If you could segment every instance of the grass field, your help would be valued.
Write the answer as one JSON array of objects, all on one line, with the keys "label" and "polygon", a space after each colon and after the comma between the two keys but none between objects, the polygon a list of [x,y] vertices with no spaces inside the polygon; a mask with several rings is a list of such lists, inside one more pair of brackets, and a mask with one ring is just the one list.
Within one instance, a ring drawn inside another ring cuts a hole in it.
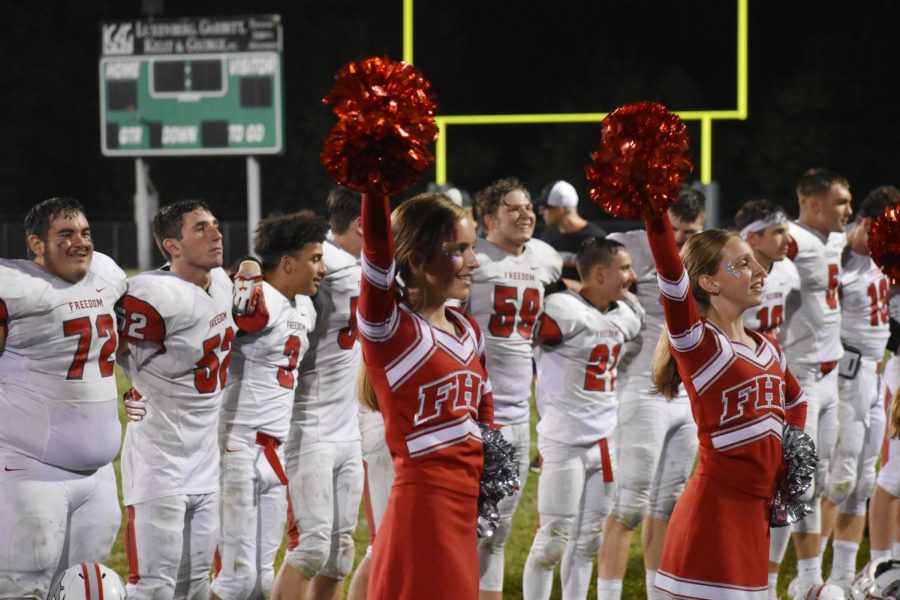
[{"label": "grass field", "polygon": [[[534,534],[537,516],[537,475],[531,473],[526,483],[522,499],[514,519],[513,529],[506,547],[505,582],[504,596],[512,600],[522,598],[522,573]],[[628,571],[622,597],[628,599],[645,597],[644,573],[638,532],[634,537],[630,553]],[[124,511],[123,507],[123,524],[107,564],[123,576],[128,572],[123,543],[124,523]],[[782,567],[779,589],[780,597],[786,597],[786,587],[795,574],[795,557],[791,546],[788,551]],[[367,543],[367,533],[364,513],[360,511],[358,525],[355,535],[357,558],[357,564],[365,552]],[[868,535],[860,548],[857,563],[859,569],[868,561]],[[117,366],[116,375],[121,392],[129,387],[127,380]],[[822,563],[830,567],[831,553],[830,543]],[[552,598],[559,599],[561,594],[557,580]],[[595,584],[593,580],[588,598],[596,598]],[[120,406],[120,420],[126,424],[124,409]],[[532,447],[536,448],[536,434],[532,430]],[[114,463],[120,481],[118,458]],[[282,557],[280,551],[276,568]],[[716,523],[710,523],[709,527],[715,527]]]}]

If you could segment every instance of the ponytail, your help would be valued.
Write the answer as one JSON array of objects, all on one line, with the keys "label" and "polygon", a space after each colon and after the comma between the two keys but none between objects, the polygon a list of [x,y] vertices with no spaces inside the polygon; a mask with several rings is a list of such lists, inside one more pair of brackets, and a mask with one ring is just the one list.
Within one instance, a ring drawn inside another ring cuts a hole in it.
[{"label": "ponytail", "polygon": [[651,376],[656,392],[662,394],[669,402],[677,396],[682,380],[675,361],[671,353],[667,327],[664,325],[652,358],[651,367]]},{"label": "ponytail", "polygon": [[367,371],[364,365],[360,365],[357,381],[357,393],[360,404],[378,412],[380,411],[374,388],[368,376]]}]

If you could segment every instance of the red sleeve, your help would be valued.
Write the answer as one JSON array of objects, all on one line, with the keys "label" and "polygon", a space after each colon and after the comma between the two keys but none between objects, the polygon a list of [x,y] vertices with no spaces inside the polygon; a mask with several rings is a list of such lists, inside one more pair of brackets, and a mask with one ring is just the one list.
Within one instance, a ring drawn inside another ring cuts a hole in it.
[{"label": "red sleeve", "polygon": [[393,334],[398,316],[396,293],[394,255],[394,241],[391,227],[389,198],[385,195],[363,194],[361,210],[363,237],[363,249],[361,258],[362,276],[357,307],[358,315],[358,330],[368,341],[379,342],[386,341]]},{"label": "red sleeve", "polygon": [[793,261],[796,257],[799,250],[798,245],[795,239],[792,236],[788,247],[787,258]]},{"label": "red sleeve", "polygon": [[703,336],[704,328],[695,302],[690,292],[690,284],[676,245],[672,228],[666,213],[645,223],[649,244],[656,264],[658,280],[670,341],[674,350],[686,352],[697,347]]},{"label": "red sleeve", "polygon": [[8,335],[8,310],[5,302],[0,298],[0,352]]},{"label": "red sleeve", "polygon": [[534,332],[533,340],[535,345],[557,346],[563,341],[563,336],[560,328],[557,322],[545,312],[541,314],[538,320],[537,326]]},{"label": "red sleeve", "polygon": [[804,429],[806,420],[807,404],[805,395],[789,369],[785,367],[785,418],[787,422],[801,429]]},{"label": "red sleeve", "polygon": [[166,336],[166,328],[164,320],[156,309],[149,303],[133,296],[125,294],[118,302],[116,308],[120,338],[126,342],[132,344],[150,343],[160,347],[160,353],[164,352],[164,343]]}]

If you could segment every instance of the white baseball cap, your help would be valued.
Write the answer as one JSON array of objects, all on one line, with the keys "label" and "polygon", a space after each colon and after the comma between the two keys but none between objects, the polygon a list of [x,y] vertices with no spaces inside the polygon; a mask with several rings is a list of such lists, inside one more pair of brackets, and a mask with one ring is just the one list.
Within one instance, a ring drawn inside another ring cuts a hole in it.
[{"label": "white baseball cap", "polygon": [[563,180],[558,180],[550,188],[546,199],[545,206],[553,207],[576,208],[578,203],[578,196],[574,186]]}]

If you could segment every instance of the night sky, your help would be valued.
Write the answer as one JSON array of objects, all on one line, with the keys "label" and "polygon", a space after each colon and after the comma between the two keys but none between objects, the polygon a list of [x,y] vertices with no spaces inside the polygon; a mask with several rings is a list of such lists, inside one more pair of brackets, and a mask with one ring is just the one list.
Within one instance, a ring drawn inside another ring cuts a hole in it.
[{"label": "night sky", "polygon": [[[717,0],[623,2],[422,0],[416,2],[415,63],[433,83],[441,114],[571,112],[606,112],[626,102],[654,99],[674,109],[733,109],[736,105],[736,2]],[[847,175],[857,201],[876,185],[897,183],[900,163],[897,98],[900,55],[896,49],[900,4],[886,0],[866,2],[750,2],[750,49],[749,120],[713,124],[713,178],[720,183],[724,222],[746,198],[768,197],[796,210],[792,187],[800,173],[810,166],[824,166]],[[141,16],[140,1],[83,0],[76,2],[7,3],[3,9],[0,118],[0,221],[19,221],[32,204],[51,195],[74,195],[83,202],[92,221],[130,218],[135,162],[126,158],[103,158],[99,142],[98,68],[101,21]],[[263,213],[300,207],[320,208],[331,183],[318,161],[321,142],[334,119],[320,101],[329,90],[334,73],[347,61],[377,54],[402,57],[402,0],[257,2],[165,0],[163,17],[277,13],[283,15],[287,147],[284,156],[262,158]],[[527,183],[535,195],[551,180],[567,178],[586,196],[583,168],[599,141],[598,124],[451,127],[448,137],[448,178],[472,192],[501,176],[515,175]],[[245,212],[244,158],[150,159],[152,177],[164,202],[198,196],[207,199],[221,219],[242,220]],[[689,133],[699,149],[699,125],[689,123]],[[585,206],[582,212],[603,219],[597,207]]]}]

